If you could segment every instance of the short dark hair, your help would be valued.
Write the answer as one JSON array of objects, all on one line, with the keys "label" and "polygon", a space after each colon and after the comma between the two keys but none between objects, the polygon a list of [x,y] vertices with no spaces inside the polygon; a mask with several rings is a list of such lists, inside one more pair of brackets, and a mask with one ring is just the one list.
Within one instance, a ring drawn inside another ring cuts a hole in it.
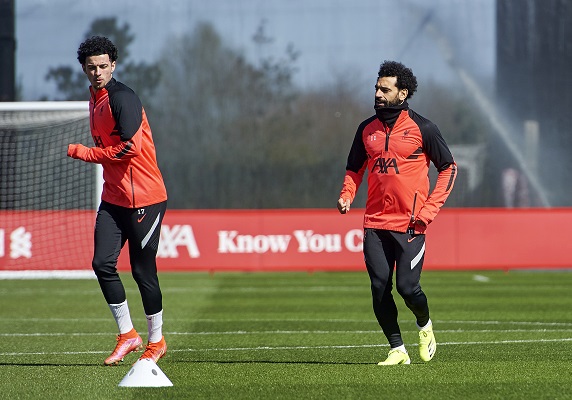
[{"label": "short dark hair", "polygon": [[80,64],[84,65],[87,57],[98,55],[108,54],[111,62],[117,61],[118,56],[118,52],[117,48],[108,38],[101,36],[93,36],[85,40],[79,47],[77,53],[77,58]]},{"label": "short dark hair", "polygon": [[385,60],[380,66],[378,74],[378,78],[385,77],[396,77],[397,79],[396,86],[399,90],[403,89],[407,89],[408,93],[407,98],[411,98],[417,89],[417,80],[413,73],[411,69],[398,62],[394,61],[389,61]]}]

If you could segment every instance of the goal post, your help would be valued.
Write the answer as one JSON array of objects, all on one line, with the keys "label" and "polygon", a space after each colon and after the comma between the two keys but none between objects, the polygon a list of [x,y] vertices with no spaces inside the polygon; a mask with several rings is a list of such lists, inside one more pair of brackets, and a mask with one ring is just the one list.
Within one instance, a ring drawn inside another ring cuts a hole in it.
[{"label": "goal post", "polygon": [[89,125],[89,111],[88,102],[47,101],[43,102],[0,102],[0,270],[49,270],[90,269],[95,210],[99,205],[103,183],[101,165],[81,162],[67,157],[67,146],[71,143],[81,143],[87,146],[93,146]]},{"label": "goal post", "polygon": [[[9,163],[19,156],[29,156],[28,149],[22,149],[22,154],[15,152],[14,143],[25,146],[26,140],[32,135],[46,135],[38,141],[53,145],[59,142],[58,149],[65,149],[69,143],[83,143],[92,146],[88,123],[89,113],[87,101],[47,101],[43,102],[0,102],[0,139],[2,146],[2,163]],[[85,167],[94,169],[93,178],[93,198],[79,201],[76,208],[92,208],[96,209],[99,205],[103,186],[103,173],[101,165],[96,164]],[[67,134],[56,138],[50,131],[56,131],[67,130]],[[48,149],[47,154],[57,156],[55,149]],[[37,187],[29,187],[28,193],[34,193]],[[42,166],[50,162],[45,160],[37,162]],[[80,166],[71,164],[74,169]],[[5,176],[0,173],[0,177],[4,180]],[[12,147],[3,145],[13,143]],[[8,197],[2,197],[6,202]],[[25,163],[30,166],[29,160]],[[82,174],[74,174],[78,177]],[[35,138],[30,138],[36,142]],[[21,197],[20,202],[24,201]],[[44,199],[44,203],[48,202]]]}]

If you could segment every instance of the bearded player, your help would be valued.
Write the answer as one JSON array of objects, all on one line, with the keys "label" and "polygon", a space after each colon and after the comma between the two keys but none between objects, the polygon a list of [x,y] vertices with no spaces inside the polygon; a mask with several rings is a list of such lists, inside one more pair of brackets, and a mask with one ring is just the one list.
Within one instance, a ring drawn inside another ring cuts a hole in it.
[{"label": "bearded player", "polygon": [[[430,121],[410,109],[407,101],[417,89],[417,80],[410,69],[395,61],[386,61],[380,67],[375,88],[375,114],[359,125],[348,156],[344,181],[337,205],[339,212],[343,214],[347,213],[367,170],[368,193],[364,221],[364,233],[363,248],[366,267],[370,278],[374,314],[390,345],[389,355],[379,365],[410,364],[410,358],[403,341],[398,323],[398,311],[392,293],[394,271],[397,291],[413,314],[419,331],[419,352],[421,360],[428,362],[433,358],[437,346],[426,296],[421,288],[420,279],[425,252],[425,234],[427,226],[432,222],[452,190],[457,171],[456,165],[447,145],[437,127]],[[438,176],[434,189],[429,194],[429,180],[428,175],[430,161],[437,168]]]}]

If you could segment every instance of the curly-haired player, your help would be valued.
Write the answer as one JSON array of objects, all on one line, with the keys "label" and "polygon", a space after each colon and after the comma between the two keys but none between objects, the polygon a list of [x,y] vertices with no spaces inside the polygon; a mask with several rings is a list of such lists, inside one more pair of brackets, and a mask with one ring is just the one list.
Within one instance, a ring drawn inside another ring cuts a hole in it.
[{"label": "curly-haired player", "polygon": [[[435,354],[436,344],[427,299],[420,285],[420,277],[425,251],[425,231],[451,192],[456,175],[456,165],[447,145],[435,125],[409,108],[407,101],[417,89],[417,80],[410,69],[395,61],[385,61],[380,67],[375,88],[375,115],[362,122],[358,128],[347,161],[345,178],[337,205],[341,214],[347,213],[367,170],[368,191],[364,221],[364,233],[363,248],[366,267],[370,278],[374,313],[391,347],[387,359],[378,365],[410,364],[410,358],[405,348],[398,323],[396,304],[392,294],[394,269],[396,277],[396,289],[414,315],[419,329],[419,351],[422,361],[430,361]],[[431,161],[438,169],[438,177],[433,191],[429,193],[428,170]]]},{"label": "curly-haired player", "polygon": [[148,342],[145,350],[140,358],[156,361],[165,354],[167,347],[162,333],[163,317],[162,295],[158,279],[156,262],[161,226],[167,205],[167,194],[161,173],[158,167],[151,130],[139,97],[127,86],[115,80],[112,76],[118,56],[117,48],[108,38],[95,36],[83,41],[78,50],[78,60],[90,83],[90,127],[95,146],[87,147],[81,144],[69,144],[67,156],[84,161],[101,164],[103,168],[104,185],[100,205],[95,222],[93,269],[98,279],[101,289],[118,326],[117,344],[111,355],[104,361],[104,365],[116,365],[129,353],[142,349],[142,339],[134,328],[127,303],[125,290],[116,268],[118,257],[125,243],[129,242],[129,254],[132,273],[140,292],[147,320]]}]

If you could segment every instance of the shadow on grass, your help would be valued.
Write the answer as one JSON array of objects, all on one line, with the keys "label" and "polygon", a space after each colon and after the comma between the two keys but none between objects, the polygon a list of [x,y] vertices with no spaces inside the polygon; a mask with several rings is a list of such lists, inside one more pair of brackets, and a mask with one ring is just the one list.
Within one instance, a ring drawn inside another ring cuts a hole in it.
[{"label": "shadow on grass", "polygon": [[[192,360],[172,359],[160,364],[163,364],[237,364],[268,364],[301,365],[376,365],[372,362],[344,361],[322,361],[308,360],[306,361],[300,360],[218,360],[214,359],[210,360]],[[21,362],[16,361],[12,362],[0,362],[0,366],[45,367],[84,367],[107,368],[116,368],[131,367],[133,363],[124,363],[117,366],[106,366],[102,364],[85,363],[45,362]]]},{"label": "shadow on grass", "polygon": [[49,366],[58,367],[76,367],[80,366],[91,367],[107,367],[102,364],[101,365],[97,364],[81,363],[50,363],[40,362],[36,363],[30,362],[0,362],[0,366],[18,366],[47,367],[51,367]]},{"label": "shadow on grass", "polygon": [[195,363],[228,364],[280,364],[303,365],[371,365],[374,363],[368,362],[350,362],[322,361],[291,361],[285,360],[281,361],[273,360],[172,360],[169,362],[175,364],[182,363],[186,363],[190,364]]}]

